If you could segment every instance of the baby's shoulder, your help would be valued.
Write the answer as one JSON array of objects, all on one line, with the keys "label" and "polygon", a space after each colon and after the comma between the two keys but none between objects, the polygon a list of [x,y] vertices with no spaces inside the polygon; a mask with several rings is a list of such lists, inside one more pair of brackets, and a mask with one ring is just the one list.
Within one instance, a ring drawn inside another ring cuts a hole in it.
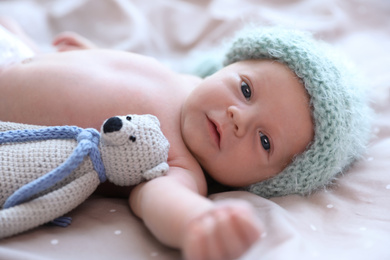
[{"label": "baby's shoulder", "polygon": [[174,134],[173,139],[169,132],[167,138],[171,144],[169,152],[168,161],[169,167],[168,176],[173,178],[186,186],[196,190],[199,194],[206,195],[207,191],[207,185],[205,176],[203,171],[199,163],[196,159],[190,152],[186,146],[180,134]]}]

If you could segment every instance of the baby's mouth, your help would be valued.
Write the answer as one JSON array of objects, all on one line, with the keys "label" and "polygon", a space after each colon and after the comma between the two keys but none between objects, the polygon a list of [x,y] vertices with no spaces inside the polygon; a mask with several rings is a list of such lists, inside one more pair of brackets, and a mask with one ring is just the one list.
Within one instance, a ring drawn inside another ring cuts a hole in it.
[{"label": "baby's mouth", "polygon": [[220,147],[220,134],[218,130],[218,126],[209,118],[208,119],[209,130],[212,138],[216,143],[219,149]]}]

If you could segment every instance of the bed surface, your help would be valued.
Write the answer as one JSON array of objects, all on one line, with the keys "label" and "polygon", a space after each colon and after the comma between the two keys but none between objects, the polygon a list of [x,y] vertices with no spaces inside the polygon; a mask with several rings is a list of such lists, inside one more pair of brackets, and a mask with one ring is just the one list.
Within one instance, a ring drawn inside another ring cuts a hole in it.
[{"label": "bed surface", "polygon": [[[246,199],[255,206],[256,213],[265,225],[265,235],[241,259],[247,260],[258,259],[390,259],[390,72],[390,2],[386,0],[365,1],[361,0],[341,1],[334,0],[324,1],[305,0],[251,1],[193,0],[183,1],[175,0],[157,1],[131,0],[77,0],[34,1],[8,0],[0,1],[0,15],[12,16],[47,52],[51,50],[50,43],[53,36],[64,30],[77,31],[102,47],[131,51],[152,56],[176,70],[187,71],[193,67],[201,54],[217,46],[247,22],[254,22],[264,25],[283,25],[312,31],[316,37],[330,43],[349,57],[369,80],[369,97],[374,111],[373,134],[367,154],[331,186],[308,197],[302,197],[294,195],[267,200],[243,191],[218,193],[211,196],[214,201],[232,198]],[[161,245],[131,212],[125,199],[109,198],[94,195],[68,215],[74,218],[72,225],[66,228],[44,226],[14,237],[0,241],[0,259],[43,259],[182,259],[179,251]]]}]

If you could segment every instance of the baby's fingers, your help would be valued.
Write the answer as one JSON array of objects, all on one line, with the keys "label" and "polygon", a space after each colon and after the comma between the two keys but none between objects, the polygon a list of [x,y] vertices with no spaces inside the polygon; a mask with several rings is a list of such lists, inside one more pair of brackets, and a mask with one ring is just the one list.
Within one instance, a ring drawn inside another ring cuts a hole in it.
[{"label": "baby's fingers", "polygon": [[222,252],[224,252],[224,259],[235,259],[247,251],[255,241],[257,241],[260,236],[262,228],[258,220],[254,215],[250,207],[239,207],[227,207],[215,212],[215,215],[219,226],[218,231],[218,238],[221,243],[221,247],[223,247]]},{"label": "baby's fingers", "polygon": [[193,221],[190,225],[187,231],[187,235],[186,235],[183,248],[184,259],[189,260],[202,260],[206,259],[208,248],[207,244],[208,240],[207,235],[208,237],[209,232],[213,228],[209,229],[210,223],[207,223],[208,221],[204,219],[198,219],[200,220]]},{"label": "baby's fingers", "polygon": [[251,244],[253,243],[260,238],[262,230],[262,227],[259,221],[254,214],[252,210],[253,209],[247,208],[248,209],[233,208],[232,211],[231,216],[233,220],[233,223],[235,223],[235,227],[237,228],[237,232],[241,239],[247,243],[245,244]]},{"label": "baby's fingers", "polygon": [[53,39],[53,40],[52,44],[57,47],[58,51],[65,51],[81,49],[85,49],[96,48],[96,47],[92,42],[78,34],[73,32],[63,32],[59,34]]},{"label": "baby's fingers", "polygon": [[189,226],[187,230],[187,234],[183,249],[185,259],[218,260],[236,259],[247,251],[256,240],[260,237],[261,231],[261,225],[253,213],[250,205],[246,203],[237,203],[233,202],[228,204],[222,203],[218,205],[213,209],[193,221]]},{"label": "baby's fingers", "polygon": [[[246,237],[244,240],[242,237],[241,232],[234,222],[236,222],[230,212],[223,211],[219,211],[215,213],[216,221],[220,227],[217,230],[216,238],[219,242],[219,245],[214,249],[219,251],[220,258],[225,259],[235,259],[239,257],[242,253],[246,251],[247,247]],[[208,250],[214,250],[210,246]]]},{"label": "baby's fingers", "polygon": [[56,46],[61,44],[78,45],[79,45],[79,40],[77,40],[78,35],[76,33],[72,32],[63,32],[55,36],[52,42],[53,45]]}]

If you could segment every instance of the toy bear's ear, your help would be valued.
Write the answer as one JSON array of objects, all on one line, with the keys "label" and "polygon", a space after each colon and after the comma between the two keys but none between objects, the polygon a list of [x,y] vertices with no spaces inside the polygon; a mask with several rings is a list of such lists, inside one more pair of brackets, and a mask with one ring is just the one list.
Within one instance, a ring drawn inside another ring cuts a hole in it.
[{"label": "toy bear's ear", "polygon": [[148,114],[144,114],[146,115],[142,115],[146,118],[147,117],[148,119],[154,123],[159,127],[160,127],[160,123],[157,117],[153,115]]},{"label": "toy bear's ear", "polygon": [[143,177],[147,180],[151,180],[151,179],[164,175],[169,169],[169,165],[165,162],[163,162],[153,168],[148,170],[143,173]]}]

